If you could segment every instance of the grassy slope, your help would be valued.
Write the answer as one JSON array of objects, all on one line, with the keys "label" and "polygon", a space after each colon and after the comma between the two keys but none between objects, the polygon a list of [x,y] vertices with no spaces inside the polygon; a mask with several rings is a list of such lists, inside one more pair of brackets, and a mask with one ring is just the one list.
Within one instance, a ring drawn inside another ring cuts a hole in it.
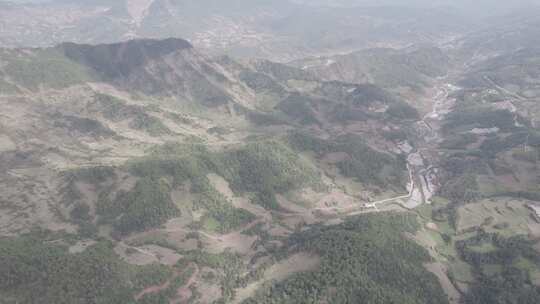
[{"label": "grassy slope", "polygon": [[93,76],[89,70],[65,57],[54,49],[36,49],[26,53],[20,53],[16,55],[11,54],[5,59],[8,63],[4,68],[5,72],[13,81],[21,86],[35,91],[41,85],[53,88],[61,88],[91,80]]}]

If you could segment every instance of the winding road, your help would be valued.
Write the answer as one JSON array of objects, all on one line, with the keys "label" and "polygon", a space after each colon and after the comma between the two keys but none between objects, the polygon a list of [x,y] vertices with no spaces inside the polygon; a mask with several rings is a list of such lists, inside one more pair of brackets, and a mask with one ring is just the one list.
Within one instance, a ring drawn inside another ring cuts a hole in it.
[{"label": "winding road", "polygon": [[[450,96],[451,92],[458,89],[458,88],[445,81],[442,81],[435,85],[437,92],[434,96],[430,98],[434,101],[432,111],[424,115],[418,123],[426,127],[429,134],[423,136],[424,141],[418,144],[422,146],[407,155],[407,169],[409,173],[408,192],[407,194],[380,200],[363,204],[360,206],[324,207],[314,209],[314,211],[324,211],[345,212],[345,216],[355,215],[361,213],[366,212],[365,210],[359,211],[359,209],[373,209],[380,212],[378,206],[384,204],[398,202],[406,208],[411,209],[429,201],[430,195],[436,191],[435,186],[431,183],[434,168],[431,164],[427,163],[422,154],[422,151],[429,150],[439,141],[441,137],[437,129],[433,127],[433,122],[441,121],[450,110],[454,103]],[[407,204],[403,204],[403,200],[407,200]],[[441,79],[446,80],[447,77]]]}]

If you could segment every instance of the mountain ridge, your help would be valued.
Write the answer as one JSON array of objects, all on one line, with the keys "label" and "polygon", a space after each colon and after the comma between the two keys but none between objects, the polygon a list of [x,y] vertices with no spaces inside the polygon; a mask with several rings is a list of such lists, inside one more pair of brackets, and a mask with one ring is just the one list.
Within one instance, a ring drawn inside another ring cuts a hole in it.
[{"label": "mountain ridge", "polygon": [[[147,61],[179,51],[194,48],[188,41],[177,38],[169,38],[164,40],[146,39],[136,39],[118,43],[94,45],[70,43],[63,43],[55,47],[61,51],[66,56],[74,61],[87,65],[108,77],[114,78],[121,76],[129,76],[130,70],[145,64]],[[114,67],[113,70],[107,68]]]}]

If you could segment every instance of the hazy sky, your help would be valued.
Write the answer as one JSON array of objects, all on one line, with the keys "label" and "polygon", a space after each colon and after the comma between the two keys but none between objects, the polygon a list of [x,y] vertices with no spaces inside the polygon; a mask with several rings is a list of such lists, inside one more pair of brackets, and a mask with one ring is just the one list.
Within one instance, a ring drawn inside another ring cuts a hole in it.
[{"label": "hazy sky", "polygon": [[[292,2],[310,5],[350,6],[379,6],[383,5],[404,6],[429,7],[445,6],[458,8],[465,13],[478,14],[485,15],[502,14],[513,9],[529,5],[535,5],[540,6],[540,0],[288,0]],[[80,2],[87,3],[89,0],[0,0],[5,1],[19,3],[32,3],[55,2]],[[121,1],[130,1],[128,0],[109,0],[111,3]],[[255,2],[258,0],[244,0],[248,2]],[[201,1],[199,0],[182,0],[185,1]],[[101,2],[107,2],[107,0],[101,0]]]}]

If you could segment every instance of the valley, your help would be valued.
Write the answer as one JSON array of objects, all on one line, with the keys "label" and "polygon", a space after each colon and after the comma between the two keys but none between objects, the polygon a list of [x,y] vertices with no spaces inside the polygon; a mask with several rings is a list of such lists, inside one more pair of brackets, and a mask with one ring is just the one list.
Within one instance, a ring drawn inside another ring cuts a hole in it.
[{"label": "valley", "polygon": [[[54,8],[64,17],[28,24],[23,36],[16,22],[1,21],[0,67],[0,304],[28,303],[91,304],[244,303],[364,303],[445,304],[535,304],[540,296],[540,130],[536,124],[540,109],[540,52],[520,30],[537,33],[536,23],[527,17],[507,23],[457,23],[453,12],[386,9],[314,4],[304,9],[302,0],[276,5],[266,1],[219,3],[207,0],[208,10],[184,1],[120,1],[115,5],[99,0],[84,8],[72,1],[53,1],[48,4],[0,3],[0,17],[44,16]],[[105,17],[107,36],[96,27],[83,38],[71,33],[72,27],[90,26]],[[42,30],[55,35],[34,39]],[[328,31],[322,37],[315,33],[326,26]],[[21,47],[31,41],[41,47]]]}]

